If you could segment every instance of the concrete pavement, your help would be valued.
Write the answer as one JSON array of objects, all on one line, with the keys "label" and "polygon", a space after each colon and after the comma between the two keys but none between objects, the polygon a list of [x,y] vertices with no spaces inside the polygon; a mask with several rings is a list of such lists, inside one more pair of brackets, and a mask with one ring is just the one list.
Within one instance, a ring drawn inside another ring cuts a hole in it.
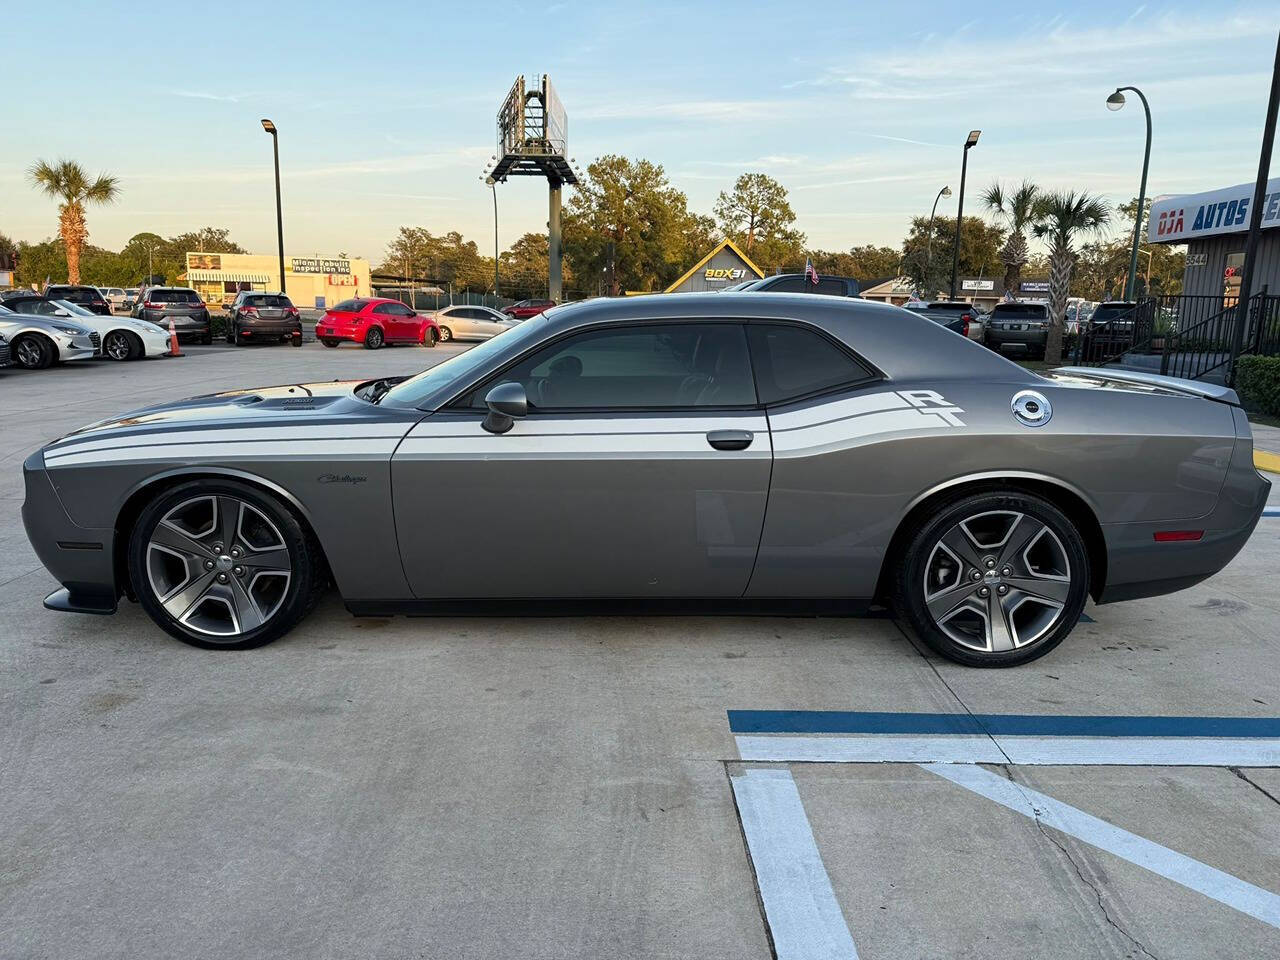
[{"label": "concrete pavement", "polygon": [[[1265,520],[1241,556],[1218,577],[1174,596],[1098,608],[1055,653],[1022,669],[971,671],[922,653],[888,620],[697,617],[352,619],[333,597],[287,638],[258,652],[212,653],[183,646],[154,628],[134,604],[109,619],[50,613],[39,602],[55,585],[31,552],[19,523],[21,459],[42,443],[82,423],[159,400],[229,387],[411,372],[462,348],[326,349],[312,343],[302,348],[186,348],[187,359],[0,373],[6,416],[0,438],[0,958],[301,957],[770,958],[773,945],[729,778],[743,769],[725,718],[727,709],[1280,716],[1279,520]],[[1280,955],[1280,930],[966,791],[915,764],[746,764],[791,772],[841,916],[861,957],[1264,957]],[[1280,892],[1280,770],[1164,767],[1011,767],[1009,778],[1271,892]]]}]

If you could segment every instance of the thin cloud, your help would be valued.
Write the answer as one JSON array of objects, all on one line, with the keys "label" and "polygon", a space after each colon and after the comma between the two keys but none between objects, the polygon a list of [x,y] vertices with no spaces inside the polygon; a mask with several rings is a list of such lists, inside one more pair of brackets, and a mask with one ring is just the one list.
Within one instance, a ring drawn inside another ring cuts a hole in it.
[{"label": "thin cloud", "polygon": [[185,98],[228,103],[240,103],[247,99],[259,95],[253,92],[239,93],[221,93],[215,92],[179,89],[172,89],[167,92],[174,96]]}]

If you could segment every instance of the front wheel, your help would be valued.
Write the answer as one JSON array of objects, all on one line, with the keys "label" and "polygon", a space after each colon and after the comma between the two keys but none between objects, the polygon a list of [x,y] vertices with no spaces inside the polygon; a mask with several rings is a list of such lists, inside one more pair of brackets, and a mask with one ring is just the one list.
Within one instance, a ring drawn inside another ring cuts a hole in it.
[{"label": "front wheel", "polygon": [[185,482],[152,501],[141,513],[130,537],[128,551],[129,576],[140,604],[158,625],[177,638],[200,648],[245,649],[261,646],[283,635],[317,603],[322,587],[322,563],[317,543],[279,499],[248,485],[229,480]]},{"label": "front wheel", "polygon": [[424,333],[422,342],[424,347],[434,348],[439,340],[435,327],[427,327]]},{"label": "front wheel", "polygon": [[142,344],[125,331],[116,330],[108,333],[102,342],[102,354],[112,360],[123,361],[135,359],[142,354],[143,350]]},{"label": "front wheel", "polygon": [[929,513],[914,529],[896,565],[892,600],[897,613],[931,649],[953,661],[972,666],[1013,666],[1039,658],[1057,646],[1074,629],[1086,602],[1091,573],[1084,539],[1072,521],[1053,504],[1036,495],[1016,490],[997,490],[966,496]]},{"label": "front wheel", "polygon": [[57,357],[57,349],[53,343],[45,337],[37,334],[23,334],[15,339],[12,349],[14,359],[21,368],[31,370],[47,368],[53,364]]}]

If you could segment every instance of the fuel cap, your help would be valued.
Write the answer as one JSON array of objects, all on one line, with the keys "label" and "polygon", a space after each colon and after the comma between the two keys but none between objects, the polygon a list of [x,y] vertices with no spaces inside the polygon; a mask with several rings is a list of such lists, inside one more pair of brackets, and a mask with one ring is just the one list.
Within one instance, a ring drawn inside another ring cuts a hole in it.
[{"label": "fuel cap", "polygon": [[1011,409],[1015,418],[1024,425],[1032,427],[1039,427],[1048,423],[1052,415],[1052,406],[1046,397],[1034,390],[1023,390],[1014,395],[1011,402]]}]

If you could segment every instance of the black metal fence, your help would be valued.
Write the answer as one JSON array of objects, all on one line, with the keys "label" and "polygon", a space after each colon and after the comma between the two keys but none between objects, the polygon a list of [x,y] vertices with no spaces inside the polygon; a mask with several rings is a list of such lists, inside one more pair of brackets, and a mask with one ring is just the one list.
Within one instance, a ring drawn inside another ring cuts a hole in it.
[{"label": "black metal fence", "polygon": [[[1227,296],[1175,296],[1141,297],[1130,311],[1095,323],[1086,323],[1077,336],[1073,359],[1077,364],[1097,366],[1116,364],[1187,379],[1209,379],[1229,383],[1233,378],[1232,350],[1242,316],[1237,300]],[[1240,350],[1241,354],[1280,355],[1280,298],[1264,290],[1250,298]]]}]

